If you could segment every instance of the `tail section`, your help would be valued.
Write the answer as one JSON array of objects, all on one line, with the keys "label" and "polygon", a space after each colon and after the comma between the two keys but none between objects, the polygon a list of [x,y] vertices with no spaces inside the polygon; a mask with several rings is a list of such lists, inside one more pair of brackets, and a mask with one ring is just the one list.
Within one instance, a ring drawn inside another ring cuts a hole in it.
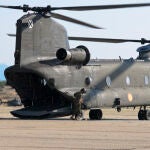
[{"label": "tail section", "polygon": [[68,50],[69,46],[67,38],[67,33],[65,29],[59,24],[49,17],[45,17],[39,14],[27,14],[18,20],[17,23],[16,43],[15,60],[15,64],[24,65],[26,65],[30,63],[42,60],[48,60],[53,58],[56,57],[56,51],[60,48],[64,48]]}]

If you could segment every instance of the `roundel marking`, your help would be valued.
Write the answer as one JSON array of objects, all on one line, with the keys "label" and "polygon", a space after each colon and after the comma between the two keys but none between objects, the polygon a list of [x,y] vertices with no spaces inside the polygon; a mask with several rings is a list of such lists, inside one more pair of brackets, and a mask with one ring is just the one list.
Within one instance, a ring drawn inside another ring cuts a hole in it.
[{"label": "roundel marking", "polygon": [[133,97],[131,93],[128,93],[128,101],[131,102],[133,101]]}]

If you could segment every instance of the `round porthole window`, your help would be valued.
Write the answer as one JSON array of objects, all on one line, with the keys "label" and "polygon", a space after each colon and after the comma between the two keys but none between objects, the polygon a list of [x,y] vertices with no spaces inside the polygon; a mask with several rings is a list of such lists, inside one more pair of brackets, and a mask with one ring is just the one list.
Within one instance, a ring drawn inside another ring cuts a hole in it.
[{"label": "round porthole window", "polygon": [[90,77],[86,77],[85,79],[85,83],[86,85],[90,85],[92,81],[92,78]]},{"label": "round porthole window", "polygon": [[106,83],[109,88],[111,85],[111,79],[108,75],[106,78]]},{"label": "round porthole window", "polygon": [[144,79],[145,85],[148,85],[149,84],[149,80],[148,76],[145,76]]},{"label": "round porthole window", "polygon": [[129,85],[130,85],[131,81],[130,82],[130,77],[128,75],[126,78],[126,84]]}]

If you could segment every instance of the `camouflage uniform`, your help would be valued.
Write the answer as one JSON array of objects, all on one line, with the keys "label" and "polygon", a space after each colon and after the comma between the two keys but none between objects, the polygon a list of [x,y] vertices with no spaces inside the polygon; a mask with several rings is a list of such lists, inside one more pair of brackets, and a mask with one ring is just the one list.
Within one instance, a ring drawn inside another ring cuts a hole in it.
[{"label": "camouflage uniform", "polygon": [[74,116],[77,121],[79,119],[82,118],[82,114],[83,115],[81,107],[83,102],[82,93],[80,92],[76,92],[74,95],[74,99],[72,105],[72,117],[70,118],[75,119],[73,118]]}]

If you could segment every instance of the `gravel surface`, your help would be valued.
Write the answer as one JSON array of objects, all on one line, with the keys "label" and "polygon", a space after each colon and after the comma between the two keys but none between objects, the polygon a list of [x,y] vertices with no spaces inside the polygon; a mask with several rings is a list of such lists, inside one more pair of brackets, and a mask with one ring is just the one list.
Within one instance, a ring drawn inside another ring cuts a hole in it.
[{"label": "gravel surface", "polygon": [[75,149],[80,150],[137,150],[150,150],[150,141],[149,143],[150,135],[150,121],[141,121],[137,120],[137,115],[138,109],[134,110],[128,109],[124,109],[121,113],[117,113],[114,109],[106,109],[102,112],[104,112],[104,119],[100,121],[94,121],[88,120],[88,112],[85,112],[86,120],[80,121],[73,121],[69,119],[69,117],[62,118],[58,118],[42,120],[22,120],[12,117],[9,113],[10,109],[11,110],[17,109],[17,107],[7,107],[1,106],[0,109],[0,150],[35,150],[39,149],[40,150],[71,150]]}]

